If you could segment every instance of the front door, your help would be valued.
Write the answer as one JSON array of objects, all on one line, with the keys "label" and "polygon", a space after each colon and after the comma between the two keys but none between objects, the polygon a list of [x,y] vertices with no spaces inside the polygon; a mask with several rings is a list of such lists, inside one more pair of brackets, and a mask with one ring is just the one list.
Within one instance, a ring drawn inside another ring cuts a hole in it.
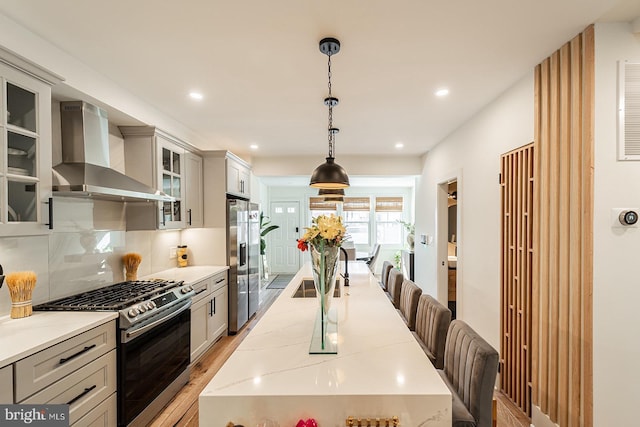
[{"label": "front door", "polygon": [[300,217],[299,202],[295,201],[289,201],[285,202],[272,202],[270,212],[271,223],[280,227],[269,234],[270,241],[268,243],[266,251],[269,263],[271,273],[287,273],[292,274],[297,272],[300,267],[300,252],[297,248],[297,240],[300,235]]}]

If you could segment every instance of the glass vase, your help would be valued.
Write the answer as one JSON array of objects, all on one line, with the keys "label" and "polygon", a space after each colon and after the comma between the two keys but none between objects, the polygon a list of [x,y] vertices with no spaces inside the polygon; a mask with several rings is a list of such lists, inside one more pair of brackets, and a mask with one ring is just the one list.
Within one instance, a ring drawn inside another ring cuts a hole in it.
[{"label": "glass vase", "polygon": [[331,304],[336,284],[336,274],[338,269],[340,249],[339,246],[329,246],[322,242],[317,245],[309,245],[310,256],[311,255],[313,278],[318,304],[318,312],[310,349],[310,353],[337,353],[337,319],[334,311],[330,313]]}]

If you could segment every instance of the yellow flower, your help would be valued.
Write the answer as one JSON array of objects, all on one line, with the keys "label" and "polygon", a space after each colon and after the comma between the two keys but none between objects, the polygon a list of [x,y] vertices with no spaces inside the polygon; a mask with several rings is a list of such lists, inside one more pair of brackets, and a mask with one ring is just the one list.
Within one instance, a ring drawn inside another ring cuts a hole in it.
[{"label": "yellow flower", "polygon": [[322,215],[312,219],[312,226],[306,228],[306,232],[300,240],[305,243],[309,243],[317,245],[323,242],[327,245],[332,246],[339,246],[343,240],[346,230],[342,222],[342,218],[333,214],[329,215]]}]

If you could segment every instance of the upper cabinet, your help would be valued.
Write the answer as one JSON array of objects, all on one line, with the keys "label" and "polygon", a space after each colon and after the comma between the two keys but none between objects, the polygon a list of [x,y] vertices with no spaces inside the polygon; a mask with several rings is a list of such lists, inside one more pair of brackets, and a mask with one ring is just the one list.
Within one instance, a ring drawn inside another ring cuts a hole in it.
[{"label": "upper cabinet", "polygon": [[0,198],[0,236],[48,234],[49,210],[48,200],[51,195],[52,138],[51,123],[51,85],[62,79],[20,58],[16,57],[0,48]]},{"label": "upper cabinet", "polygon": [[248,198],[250,197],[250,167],[240,159],[229,153],[227,153],[226,162],[226,168],[227,180],[226,184],[227,188],[227,193],[238,196]]},{"label": "upper cabinet", "polygon": [[163,192],[175,200],[165,201],[154,204],[131,202],[127,204],[127,230],[177,229],[191,226],[196,227],[202,225],[202,159],[188,150],[188,145],[154,127],[142,126],[124,126],[119,128],[124,138],[125,160],[125,168],[127,175]]},{"label": "upper cabinet", "polygon": [[186,216],[185,221],[187,227],[203,227],[204,216],[203,207],[203,199],[204,195],[203,188],[203,158],[192,153],[185,152],[185,198]]}]

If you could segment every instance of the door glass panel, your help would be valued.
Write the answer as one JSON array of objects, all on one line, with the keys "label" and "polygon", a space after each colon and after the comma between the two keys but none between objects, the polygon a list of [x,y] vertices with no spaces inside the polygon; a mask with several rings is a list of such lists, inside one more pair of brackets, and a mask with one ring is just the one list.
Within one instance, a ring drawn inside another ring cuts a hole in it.
[{"label": "door glass panel", "polygon": [[176,221],[180,221],[181,219],[181,210],[180,208],[181,204],[179,200],[177,201],[175,201],[173,205],[173,220]]},{"label": "door glass panel", "polygon": [[35,222],[37,219],[36,198],[37,190],[37,184],[8,180],[8,215],[7,220],[10,222]]},{"label": "door glass panel", "polygon": [[180,154],[176,153],[173,153],[173,167],[172,171],[177,174],[179,174],[181,173],[180,168]]},{"label": "door glass panel", "polygon": [[169,195],[172,195],[171,182],[171,176],[167,174],[163,174],[163,181],[162,186],[163,192]]},{"label": "door glass panel", "polygon": [[178,177],[174,177],[173,180],[173,191],[172,195],[175,197],[181,197],[181,179]]},{"label": "door glass panel", "polygon": [[162,160],[163,170],[167,171],[171,171],[171,151],[165,148],[162,148]]},{"label": "door glass panel", "polygon": [[172,220],[172,203],[170,202],[163,202],[163,224]]},{"label": "door glass panel", "polygon": [[25,176],[35,176],[36,164],[35,165],[36,142],[35,138],[8,131],[8,146],[7,150],[8,160],[8,167],[7,172],[10,174]]},{"label": "door glass panel", "polygon": [[35,93],[26,90],[7,82],[7,123],[35,132],[36,132],[36,97]]}]

